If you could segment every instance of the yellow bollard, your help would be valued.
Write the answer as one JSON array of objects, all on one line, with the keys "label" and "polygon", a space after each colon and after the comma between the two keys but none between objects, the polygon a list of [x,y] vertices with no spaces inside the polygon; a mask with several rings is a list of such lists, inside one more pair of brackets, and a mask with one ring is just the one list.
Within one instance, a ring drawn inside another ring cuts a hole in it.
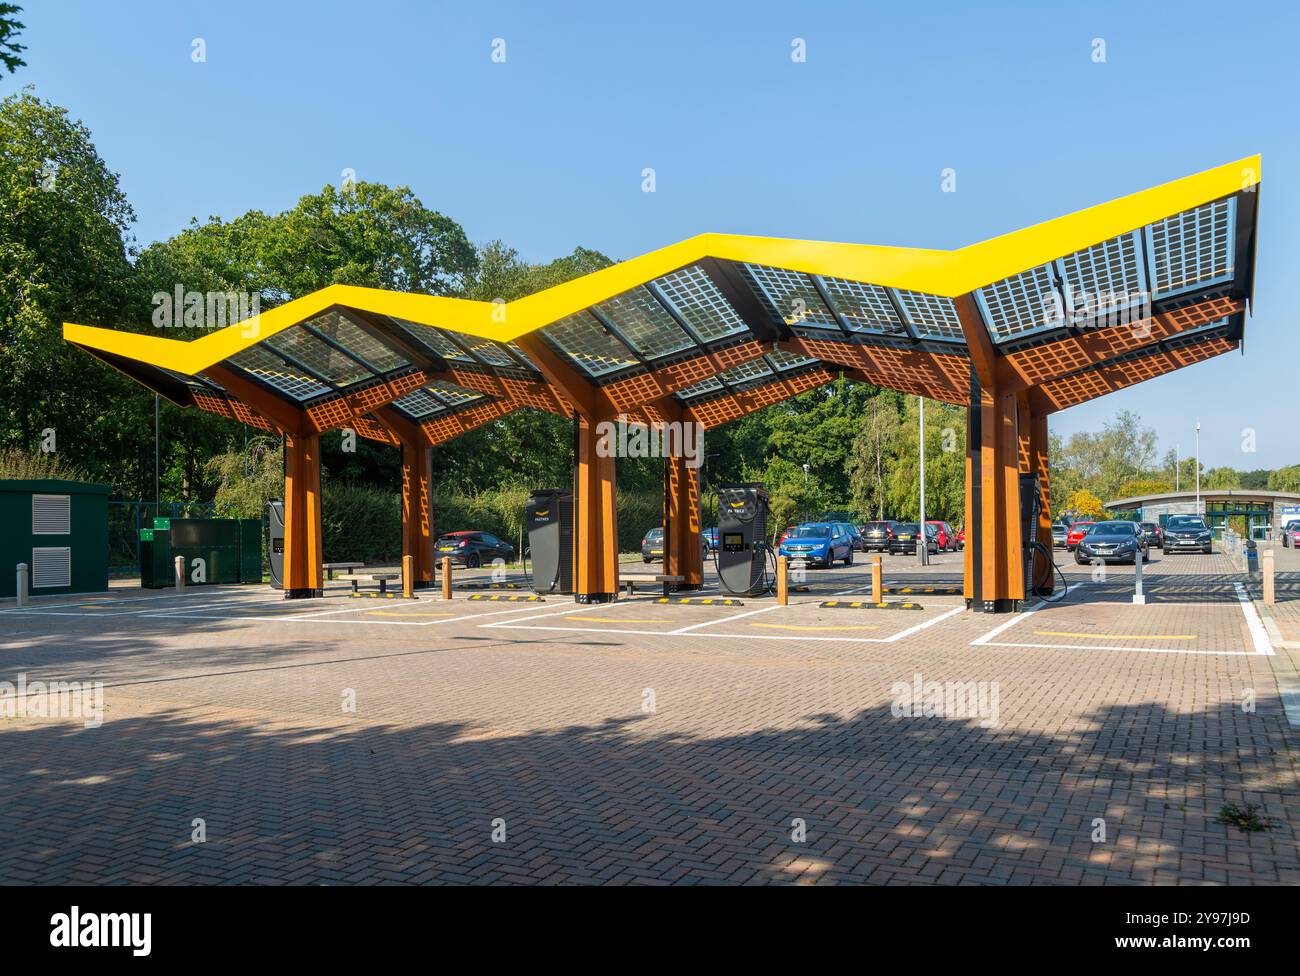
[{"label": "yellow bollard", "polygon": [[1275,601],[1274,576],[1275,565],[1274,558],[1274,553],[1272,549],[1264,551],[1262,562],[1263,586],[1263,602],[1267,605],[1274,605]]},{"label": "yellow bollard", "polygon": [[883,565],[882,563],[883,557],[880,553],[873,556],[871,568],[871,601],[876,604],[883,603]]},{"label": "yellow bollard", "polygon": [[782,556],[777,559],[776,593],[776,601],[778,605],[784,606],[788,605],[788,557]]},{"label": "yellow bollard", "polygon": [[442,599],[447,600],[452,600],[452,561],[450,557],[445,557],[441,560],[442,580]]},{"label": "yellow bollard", "polygon": [[402,567],[403,593],[403,598],[410,599],[413,597],[413,557],[409,554],[403,556]]}]

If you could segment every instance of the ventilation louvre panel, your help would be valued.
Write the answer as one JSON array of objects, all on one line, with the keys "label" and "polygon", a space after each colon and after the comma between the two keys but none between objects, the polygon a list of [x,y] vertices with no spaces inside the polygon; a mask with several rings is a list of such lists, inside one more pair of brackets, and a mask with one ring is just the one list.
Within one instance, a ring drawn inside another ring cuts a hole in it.
[{"label": "ventilation louvre panel", "polygon": [[31,585],[33,589],[71,586],[71,551],[69,547],[32,548],[32,564]]},{"label": "ventilation louvre panel", "polygon": [[45,495],[33,494],[32,499],[32,535],[71,535],[70,520],[70,495]]}]

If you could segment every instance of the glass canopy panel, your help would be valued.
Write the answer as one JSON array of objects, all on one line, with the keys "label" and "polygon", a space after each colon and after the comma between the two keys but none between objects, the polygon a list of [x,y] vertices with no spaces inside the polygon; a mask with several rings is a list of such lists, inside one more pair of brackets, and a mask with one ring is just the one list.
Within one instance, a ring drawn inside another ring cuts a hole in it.
[{"label": "glass canopy panel", "polygon": [[382,373],[409,366],[409,362],[397,352],[384,344],[344,315],[334,312],[317,318],[307,324],[356,355]]},{"label": "glass canopy panel", "polygon": [[952,300],[946,297],[898,289],[895,293],[906,315],[919,336],[923,338],[964,341],[964,335]]},{"label": "glass canopy panel", "polygon": [[763,359],[759,358],[724,371],[717,375],[728,386],[736,386],[773,376],[772,370]]},{"label": "glass canopy panel", "polygon": [[1161,298],[1232,279],[1236,199],[1230,197],[1173,216],[1150,225],[1147,230],[1147,248],[1154,281],[1154,292]]},{"label": "glass canopy panel", "polygon": [[447,335],[460,344],[468,348],[472,355],[490,365],[497,366],[518,367],[517,362],[495,342],[491,340],[445,329]]},{"label": "glass canopy panel", "polygon": [[229,361],[294,400],[301,401],[331,393],[330,387],[285,362],[260,345],[255,345],[230,357]]},{"label": "glass canopy panel", "polygon": [[417,389],[393,401],[393,405],[415,418],[423,418],[446,410],[447,406],[424,389]]},{"label": "glass canopy panel", "polygon": [[774,314],[788,325],[796,325],[840,331],[838,322],[822,300],[811,278],[799,272],[762,265],[744,264],[745,268],[757,294]]},{"label": "glass canopy panel", "polygon": [[851,330],[881,333],[905,333],[905,328],[885,289],[877,285],[832,277],[823,277],[822,282],[824,287]]},{"label": "glass canopy panel", "polygon": [[994,341],[999,342],[1063,325],[1065,320],[1063,303],[1055,288],[1051,267],[1045,264],[994,283],[976,291],[975,298]]},{"label": "glass canopy panel", "polygon": [[706,343],[745,332],[747,327],[736,311],[704,271],[696,266],[688,266],[656,280],[653,285],[701,340]]},{"label": "glass canopy panel", "polygon": [[808,365],[818,361],[814,358],[799,354],[777,349],[767,355],[767,360],[777,371],[782,372]]},{"label": "glass canopy panel", "polygon": [[637,353],[647,360],[653,360],[697,346],[695,342],[677,323],[658,301],[645,288],[636,288],[612,298],[596,306],[596,310],[607,318],[622,337],[626,339]]},{"label": "glass canopy panel", "polygon": [[438,398],[452,406],[460,406],[476,400],[487,399],[484,395],[476,391],[465,388],[444,380],[434,380],[426,384],[426,389],[430,391]]},{"label": "glass canopy panel", "polygon": [[344,386],[374,375],[366,367],[340,352],[298,325],[280,332],[264,341],[273,350],[285,353],[313,373],[338,386]]},{"label": "glass canopy panel", "polygon": [[1102,313],[1131,307],[1144,302],[1147,286],[1141,253],[1139,232],[1133,232],[1103,242],[1059,259],[1054,263],[1066,289],[1065,300],[1073,325],[1085,325]]},{"label": "glass canopy panel", "polygon": [[708,393],[723,390],[722,383],[715,377],[710,377],[702,381],[681,390],[674,394],[678,399],[685,400]]},{"label": "glass canopy panel", "polygon": [[585,313],[578,313],[544,327],[541,331],[542,335],[562,352],[566,354],[591,376],[599,376],[639,365],[638,361],[618,339],[611,335],[591,316]]},{"label": "glass canopy panel", "polygon": [[512,353],[527,366],[535,371],[539,371],[536,365],[520,346],[513,342],[505,343]]},{"label": "glass canopy panel", "polygon": [[396,324],[419,342],[443,359],[464,362],[473,362],[472,357],[435,328],[400,319],[392,318]]}]

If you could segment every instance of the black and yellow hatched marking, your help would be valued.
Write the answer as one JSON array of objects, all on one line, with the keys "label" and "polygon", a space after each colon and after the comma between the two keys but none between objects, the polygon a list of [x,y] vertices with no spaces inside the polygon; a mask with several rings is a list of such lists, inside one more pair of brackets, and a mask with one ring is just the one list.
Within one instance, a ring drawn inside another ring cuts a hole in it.
[{"label": "black and yellow hatched marking", "polygon": [[737,599],[725,598],[666,598],[662,597],[656,599],[654,603],[669,604],[701,605],[724,606],[744,606],[743,602]]},{"label": "black and yellow hatched marking", "polygon": [[882,593],[891,594],[900,594],[959,595],[964,592],[961,586],[907,586],[905,587],[882,587]]},{"label": "black and yellow hatched marking", "polygon": [[354,592],[348,595],[352,598],[373,599],[407,599],[416,600],[420,598],[416,596],[404,597],[400,592]]},{"label": "black and yellow hatched marking", "polygon": [[922,605],[908,601],[898,601],[875,603],[868,601],[844,601],[832,600],[819,603],[820,608],[865,609],[905,609],[918,610],[923,609]]},{"label": "black and yellow hatched marking", "polygon": [[544,598],[536,595],[529,595],[525,596],[508,594],[497,594],[475,593],[466,598],[471,601],[492,601],[515,602],[545,602]]},{"label": "black and yellow hatched marking", "polygon": [[509,590],[517,590],[526,588],[524,584],[509,582],[498,583],[488,582],[468,582],[466,583],[454,584],[453,588],[459,590],[494,590],[498,589]]}]

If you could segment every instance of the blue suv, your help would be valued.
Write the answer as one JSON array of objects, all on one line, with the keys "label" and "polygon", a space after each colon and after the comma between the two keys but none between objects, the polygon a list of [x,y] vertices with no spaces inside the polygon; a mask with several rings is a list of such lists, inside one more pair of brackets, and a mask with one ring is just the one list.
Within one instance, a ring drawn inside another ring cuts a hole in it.
[{"label": "blue suv", "polygon": [[829,567],[837,560],[843,560],[845,565],[853,565],[853,538],[840,523],[819,522],[815,523],[803,523],[790,532],[780,544],[778,554],[792,560],[803,560],[808,564]]}]

